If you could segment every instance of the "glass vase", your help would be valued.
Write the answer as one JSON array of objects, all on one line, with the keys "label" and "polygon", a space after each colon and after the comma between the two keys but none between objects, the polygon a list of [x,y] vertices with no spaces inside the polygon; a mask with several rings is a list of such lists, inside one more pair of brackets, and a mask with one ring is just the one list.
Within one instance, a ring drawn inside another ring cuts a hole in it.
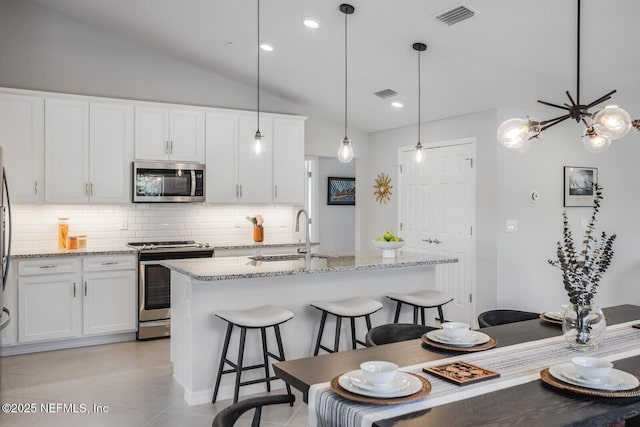
[{"label": "glass vase", "polygon": [[597,348],[604,338],[606,330],[606,320],[604,314],[599,306],[595,305],[578,305],[572,304],[567,307],[563,317],[563,334],[568,343],[571,348],[582,351],[589,351]]}]

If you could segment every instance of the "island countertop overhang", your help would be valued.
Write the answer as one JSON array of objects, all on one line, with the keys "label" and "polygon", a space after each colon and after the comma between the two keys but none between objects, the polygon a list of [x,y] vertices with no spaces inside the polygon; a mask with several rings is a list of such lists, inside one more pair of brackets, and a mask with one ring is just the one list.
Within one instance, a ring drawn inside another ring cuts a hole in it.
[{"label": "island countertop overhang", "polygon": [[223,280],[315,274],[337,272],[414,267],[453,263],[457,263],[459,259],[452,257],[445,257],[418,253],[404,250],[396,252],[395,258],[383,258],[380,250],[365,250],[361,251],[328,253],[319,255],[315,253],[309,266],[305,265],[305,260],[267,261],[253,260],[246,256],[217,258],[174,260],[161,261],[160,264],[192,279],[200,281],[216,281]]}]

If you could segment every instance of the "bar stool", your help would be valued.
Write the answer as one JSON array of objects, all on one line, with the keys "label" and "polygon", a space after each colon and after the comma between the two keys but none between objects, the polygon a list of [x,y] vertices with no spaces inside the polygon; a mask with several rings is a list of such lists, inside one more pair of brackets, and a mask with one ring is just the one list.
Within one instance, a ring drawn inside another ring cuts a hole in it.
[{"label": "bar stool", "polygon": [[[233,404],[238,401],[239,387],[262,382],[267,382],[267,391],[271,391],[270,381],[279,379],[269,374],[268,356],[280,362],[285,360],[279,325],[295,317],[292,312],[283,308],[272,306],[263,306],[243,311],[220,311],[214,314],[228,323],[213,395],[212,404],[216,401],[222,375],[230,373],[236,373]],[[262,344],[263,364],[249,366],[243,366],[244,349],[247,329],[260,329]],[[227,354],[232,331],[234,326],[238,326],[240,330],[240,336],[237,363],[234,363],[227,358]],[[265,374],[264,378],[241,382],[241,371],[264,368]],[[274,329],[279,355],[269,352],[267,346],[266,329],[272,327]],[[287,393],[291,394],[290,384],[286,384]],[[224,370],[226,364],[232,368]]]},{"label": "bar stool", "polygon": [[[314,356],[318,355],[320,348],[330,353],[338,352],[339,348],[341,326],[342,318],[350,318],[352,348],[356,350],[356,344],[360,344],[366,347],[366,343],[356,338],[355,317],[365,317],[367,331],[371,329],[371,324],[370,315],[384,307],[381,303],[372,299],[361,297],[353,297],[335,301],[319,301],[310,303],[310,305],[322,311],[322,316],[314,352]],[[326,319],[328,314],[336,315],[336,326],[333,350],[321,344]]]},{"label": "bar stool", "polygon": [[443,292],[432,290],[424,290],[406,294],[390,294],[386,296],[397,303],[394,320],[394,323],[398,323],[401,307],[403,303],[413,307],[413,323],[418,325],[418,309],[420,309],[422,325],[426,325],[425,318],[425,309],[430,308],[437,308],[439,317],[438,320],[442,323],[446,322],[443,313],[442,306],[452,301],[453,297]]}]

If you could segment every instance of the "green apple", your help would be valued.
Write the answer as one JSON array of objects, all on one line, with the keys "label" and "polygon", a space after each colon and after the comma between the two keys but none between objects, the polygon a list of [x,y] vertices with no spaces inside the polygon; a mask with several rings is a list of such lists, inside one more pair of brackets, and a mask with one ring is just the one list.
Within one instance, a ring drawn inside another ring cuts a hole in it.
[{"label": "green apple", "polygon": [[376,241],[385,241],[385,239],[383,237],[379,237],[374,240]]},{"label": "green apple", "polygon": [[393,230],[386,230],[383,236],[386,241],[391,241],[392,238],[393,240],[394,235],[392,231]]}]

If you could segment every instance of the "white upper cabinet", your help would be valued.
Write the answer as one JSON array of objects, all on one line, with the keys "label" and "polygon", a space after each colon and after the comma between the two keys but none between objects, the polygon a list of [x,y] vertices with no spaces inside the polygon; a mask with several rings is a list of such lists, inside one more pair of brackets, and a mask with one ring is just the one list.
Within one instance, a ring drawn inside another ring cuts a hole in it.
[{"label": "white upper cabinet", "polygon": [[90,202],[95,203],[127,203],[131,201],[132,171],[134,127],[133,128],[134,110],[132,105],[97,103],[90,103],[90,137],[89,141]]},{"label": "white upper cabinet", "polygon": [[204,162],[205,128],[205,112],[197,109],[186,109],[146,106],[135,106],[135,160],[163,161],[168,160],[177,161]]},{"label": "white upper cabinet", "polygon": [[273,198],[273,203],[304,204],[305,167],[304,162],[304,119],[291,119],[273,118],[273,185],[274,189]]},{"label": "white upper cabinet", "polygon": [[206,113],[206,145],[207,189],[206,200],[210,203],[279,203],[304,204],[304,118],[287,119],[266,114],[260,116],[260,132],[264,135],[265,151],[261,157],[255,157],[252,152],[254,135],[257,129],[257,119],[255,114],[216,111]]},{"label": "white upper cabinet", "polygon": [[47,98],[45,102],[45,177],[46,181],[45,198],[46,203],[87,203],[90,189],[88,155],[89,157],[89,103],[85,102],[65,99]]},{"label": "white upper cabinet", "polygon": [[3,148],[4,154],[4,164],[11,193],[11,201],[16,204],[31,203],[42,203],[44,196],[44,98],[33,96],[6,94],[0,94],[0,144]]},{"label": "white upper cabinet", "polygon": [[207,112],[206,117],[206,201],[212,203],[237,203],[239,198],[238,177],[238,127],[239,119],[236,113],[219,113]]},{"label": "white upper cabinet", "polygon": [[131,168],[133,142],[133,107],[125,104],[91,103],[72,100],[46,98],[46,114],[45,137],[46,156],[45,165],[46,185],[45,202],[50,203],[126,203],[130,201]]},{"label": "white upper cabinet", "polygon": [[240,115],[239,122],[238,155],[239,159],[238,166],[239,202],[244,203],[270,203],[272,199],[273,141],[273,119],[262,116],[260,122],[260,131],[263,136],[264,152],[261,157],[255,157],[253,153],[254,138],[257,128],[256,114],[250,115]]}]

